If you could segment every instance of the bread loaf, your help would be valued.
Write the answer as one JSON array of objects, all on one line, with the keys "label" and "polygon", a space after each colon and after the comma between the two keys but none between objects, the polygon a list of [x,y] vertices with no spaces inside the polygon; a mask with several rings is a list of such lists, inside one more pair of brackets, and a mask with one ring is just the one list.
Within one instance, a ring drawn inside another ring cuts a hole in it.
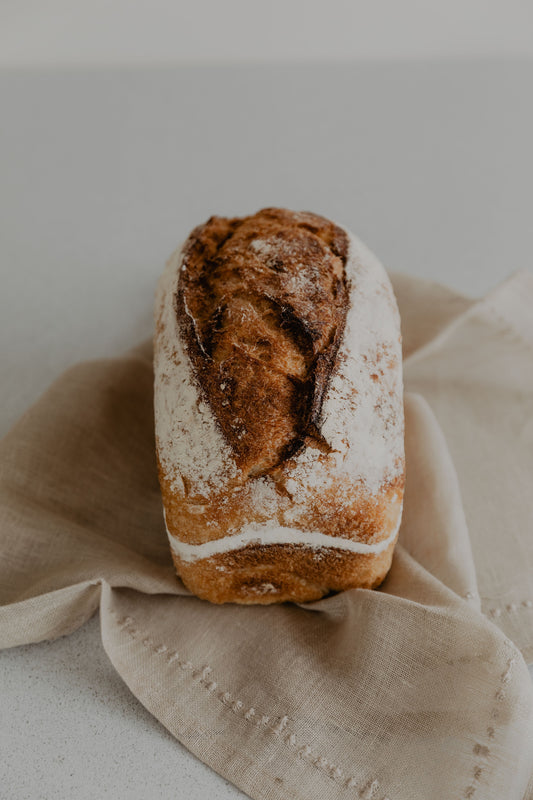
[{"label": "bread loaf", "polygon": [[155,412],[157,457],[166,524],[176,571],[193,594],[212,602],[265,603],[312,600],[351,587],[375,588],[389,570],[401,516],[404,482],[403,416],[400,325],[397,307],[388,277],[377,259],[347,230],[315,214],[269,208],[245,218],[213,217],[193,231],[183,246],[171,257],[157,288],[155,348]]}]

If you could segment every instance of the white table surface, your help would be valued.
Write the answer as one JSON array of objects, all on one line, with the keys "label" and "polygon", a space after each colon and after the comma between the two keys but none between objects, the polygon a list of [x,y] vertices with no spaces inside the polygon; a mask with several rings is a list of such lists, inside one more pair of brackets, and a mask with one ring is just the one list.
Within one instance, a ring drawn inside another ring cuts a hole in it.
[{"label": "white table surface", "polygon": [[[533,62],[376,64],[284,67],[197,67],[0,73],[0,289],[0,435],[64,368],[80,359],[115,354],[150,335],[153,287],[165,259],[190,229],[213,213],[239,216],[271,204],[313,210],[342,222],[361,236],[391,271],[405,271],[474,295],[482,294],[518,268],[531,268],[531,242],[533,107],[530,101]],[[0,799],[14,800],[26,798],[201,799],[245,796],[188,753],[130,694],[104,655],[96,618],[69,638],[0,652]]]}]

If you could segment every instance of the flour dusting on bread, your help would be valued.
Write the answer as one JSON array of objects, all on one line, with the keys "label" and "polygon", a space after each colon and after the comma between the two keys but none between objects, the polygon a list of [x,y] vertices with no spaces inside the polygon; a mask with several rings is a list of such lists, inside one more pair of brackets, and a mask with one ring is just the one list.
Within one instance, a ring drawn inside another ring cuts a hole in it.
[{"label": "flour dusting on bread", "polygon": [[[348,585],[376,585],[388,569],[401,515],[404,479],[402,375],[399,315],[390,282],[380,262],[353,234],[315,214],[268,208],[248,218],[213,218],[195,230],[170,259],[156,289],[155,408],[157,453],[168,528],[174,547],[177,570],[195,592],[216,602],[278,602],[284,599],[309,599]],[[284,564],[283,579],[277,580],[273,562]],[[311,563],[300,545],[315,554]],[[331,554],[322,548],[331,540]]]}]

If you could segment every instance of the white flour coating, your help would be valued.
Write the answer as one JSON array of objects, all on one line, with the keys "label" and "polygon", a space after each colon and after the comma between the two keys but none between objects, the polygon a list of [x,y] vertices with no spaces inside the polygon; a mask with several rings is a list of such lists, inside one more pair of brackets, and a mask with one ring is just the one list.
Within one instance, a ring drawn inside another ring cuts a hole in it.
[{"label": "white flour coating", "polygon": [[243,527],[239,533],[234,535],[196,545],[185,543],[174,536],[167,530],[168,538],[173,552],[184,561],[190,562],[241,549],[250,545],[265,545],[288,544],[303,545],[308,548],[315,549],[331,548],[361,554],[378,554],[384,551],[395,539],[399,529],[400,521],[397,526],[387,538],[374,544],[369,544],[339,537],[327,535],[320,532],[303,532],[295,528],[251,524]]},{"label": "white flour coating", "polygon": [[[402,363],[399,315],[389,278],[380,262],[356,237],[348,233],[350,244],[345,271],[349,287],[350,306],[334,372],[323,402],[321,432],[333,451],[327,458],[317,459],[317,450],[305,449],[298,454],[286,485],[298,504],[305,504],[310,497],[336,479],[358,481],[371,494],[376,494],[384,482],[392,480],[402,473],[404,449]],[[286,519],[299,514],[298,508],[293,508]]]},{"label": "white flour coating", "polygon": [[169,480],[173,492],[183,495],[189,492],[193,496],[208,495],[214,485],[220,485],[237,476],[238,472],[230,446],[226,442],[210,408],[200,397],[198,387],[193,375],[178,324],[175,307],[175,299],[182,259],[182,247],[171,256],[157,286],[156,297],[156,323],[162,327],[157,335],[157,345],[154,349],[154,372],[155,388],[154,405],[157,448],[159,460],[164,473]]},{"label": "white flour coating", "polygon": [[250,243],[250,247],[258,254],[264,257],[268,257],[272,251],[272,247],[271,243],[263,239],[256,238]]},{"label": "white flour coating", "polygon": [[[349,238],[349,251],[345,268],[349,289],[349,308],[335,369],[323,402],[321,433],[334,450],[327,457],[315,448],[305,448],[284,467],[285,487],[293,498],[288,508],[285,497],[282,516],[285,525],[297,527],[303,505],[333,484],[345,487],[348,501],[355,485],[374,496],[386,482],[396,479],[403,471],[403,423],[401,353],[399,315],[389,279],[380,262],[356,237],[346,231]],[[208,498],[213,491],[222,492],[243,477],[236,466],[231,448],[224,438],[211,409],[201,398],[176,320],[175,299],[183,250],[177,250],[171,258],[159,283],[156,298],[156,313],[161,325],[155,350],[155,413],[157,446],[160,463],[173,491],[181,496],[188,494],[190,499]],[[255,508],[272,515],[272,525],[279,525],[281,501],[272,478],[252,479]],[[267,257],[271,244],[258,239],[251,244],[257,253]],[[233,536],[240,535],[242,529],[231,531]]]},{"label": "white flour coating", "polygon": [[[291,256],[294,260],[295,250],[299,253],[299,249],[289,240],[280,239],[274,236],[272,236],[266,239],[258,238],[251,241],[249,246],[262,261],[267,265],[271,262]],[[289,276],[285,276],[287,283],[286,285],[288,293],[295,293],[309,291],[309,285],[313,283],[313,277],[307,270],[303,269],[304,265],[299,262],[295,262],[295,265],[298,269]]]}]

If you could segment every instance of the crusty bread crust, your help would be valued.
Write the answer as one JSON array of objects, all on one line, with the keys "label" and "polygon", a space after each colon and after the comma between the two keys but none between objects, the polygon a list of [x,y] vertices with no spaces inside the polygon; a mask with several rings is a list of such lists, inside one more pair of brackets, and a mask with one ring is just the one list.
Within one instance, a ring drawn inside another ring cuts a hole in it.
[{"label": "crusty bread crust", "polygon": [[[306,437],[313,438],[318,446],[327,446],[319,432],[321,405],[332,371],[345,322],[348,301],[344,265],[348,248],[347,235],[331,222],[310,213],[297,225],[293,215],[282,209],[268,209],[245,219],[212,218],[191,233],[185,248],[177,295],[177,312],[181,331],[200,387],[232,449],[237,465],[248,476],[268,473],[301,448]],[[263,244],[267,240],[275,241],[275,247]]]},{"label": "crusty bread crust", "polygon": [[310,548],[305,546],[289,545],[248,546],[237,551],[221,554],[193,563],[184,561],[172,553],[175,567],[187,588],[199,597],[214,603],[269,604],[276,602],[307,602],[321,598],[329,593],[354,588],[374,589],[381,584],[390,568],[394,547],[394,541],[382,553],[374,554],[347,553],[334,548]]},{"label": "crusty bread crust", "polygon": [[[404,480],[402,387],[399,319],[390,284],[380,264],[349,232],[317,215],[267,209],[242,219],[213,218],[193,232],[179,253],[170,261],[159,287],[156,305],[155,366],[156,436],[163,505],[177,571],[192,592],[212,602],[265,603],[316,599],[331,591],[379,585],[388,571],[401,515]],[[227,552],[204,551],[208,542],[232,549]],[[316,546],[316,534],[331,537],[331,546]],[[365,552],[350,552],[342,547],[347,542]]]}]

